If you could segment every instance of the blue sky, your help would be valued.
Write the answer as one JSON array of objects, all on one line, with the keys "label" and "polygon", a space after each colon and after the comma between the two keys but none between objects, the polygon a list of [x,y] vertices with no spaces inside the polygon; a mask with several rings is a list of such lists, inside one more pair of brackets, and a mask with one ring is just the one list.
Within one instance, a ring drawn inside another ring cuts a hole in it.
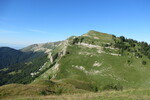
[{"label": "blue sky", "polygon": [[51,42],[55,41],[64,40],[70,36],[74,35],[78,36],[83,34],[90,30],[95,30],[120,36],[122,35],[128,38],[132,38],[141,41],[145,41],[150,43],[150,38],[149,40],[150,34],[150,0],[0,0],[0,46],[10,46],[16,48],[20,48],[31,44],[38,43]]}]

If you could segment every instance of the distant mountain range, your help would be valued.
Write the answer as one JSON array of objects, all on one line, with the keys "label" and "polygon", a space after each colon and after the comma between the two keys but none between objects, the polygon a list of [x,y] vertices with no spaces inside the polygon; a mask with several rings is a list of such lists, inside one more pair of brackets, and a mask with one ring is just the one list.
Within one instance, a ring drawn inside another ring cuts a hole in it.
[{"label": "distant mountain range", "polygon": [[0,43],[0,47],[8,47],[13,48],[18,50],[24,47],[27,47],[24,45],[20,45],[7,43]]},{"label": "distant mountain range", "polygon": [[[123,36],[117,37],[115,35],[111,35],[106,33],[103,33],[92,30],[81,36],[73,36],[63,41],[61,41],[50,43],[37,44],[31,45],[22,49],[18,50],[6,47],[0,47],[0,85],[8,84],[13,83],[28,84],[27,87],[34,86],[25,92],[31,92],[31,90],[37,88],[36,86],[39,85],[38,92],[34,90],[31,94],[33,93],[34,95],[39,93],[47,95],[47,94],[60,93],[76,92],[95,91],[100,91],[112,89],[115,90],[121,90],[131,88],[145,88],[150,86],[150,46],[145,42],[139,42],[132,39],[127,39]],[[6,89],[10,90],[14,88],[8,85]],[[2,95],[8,95],[4,93],[0,92]],[[43,88],[44,85],[47,88]],[[0,88],[4,89],[3,86]]]},{"label": "distant mountain range", "polygon": [[8,66],[8,67],[14,64],[16,64],[22,62],[27,61],[27,59],[29,59],[35,54],[32,52],[22,52],[22,51],[7,47],[0,47],[0,68],[4,68]]}]

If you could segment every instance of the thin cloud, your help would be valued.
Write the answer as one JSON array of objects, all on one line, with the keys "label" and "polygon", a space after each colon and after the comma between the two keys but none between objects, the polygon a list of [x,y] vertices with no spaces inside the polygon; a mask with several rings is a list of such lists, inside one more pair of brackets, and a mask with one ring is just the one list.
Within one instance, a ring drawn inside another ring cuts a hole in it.
[{"label": "thin cloud", "polygon": [[1,30],[0,28],[0,34],[10,34],[19,33],[19,32],[8,30]]},{"label": "thin cloud", "polygon": [[32,29],[29,30],[29,31],[37,33],[47,34],[48,32],[40,30]]}]

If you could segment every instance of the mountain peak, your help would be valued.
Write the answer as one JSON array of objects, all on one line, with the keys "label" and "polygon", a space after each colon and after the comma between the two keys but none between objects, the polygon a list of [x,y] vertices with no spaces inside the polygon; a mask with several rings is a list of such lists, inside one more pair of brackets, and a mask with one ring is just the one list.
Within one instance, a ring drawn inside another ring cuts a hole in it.
[{"label": "mountain peak", "polygon": [[98,37],[103,36],[101,37],[106,36],[111,36],[111,35],[106,33],[100,32],[93,30],[91,30],[86,33],[82,35],[85,36],[89,36]]},{"label": "mountain peak", "polygon": [[94,30],[90,30],[90,31],[87,32],[90,33],[101,33],[103,32],[99,32]]}]

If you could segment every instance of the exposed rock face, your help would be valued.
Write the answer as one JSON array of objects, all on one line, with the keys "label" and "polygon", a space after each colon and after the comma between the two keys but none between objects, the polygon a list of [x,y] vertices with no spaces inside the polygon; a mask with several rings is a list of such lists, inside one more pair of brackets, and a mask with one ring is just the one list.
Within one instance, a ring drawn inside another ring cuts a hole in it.
[{"label": "exposed rock face", "polygon": [[99,67],[103,64],[96,61],[95,62],[93,65],[95,67]]},{"label": "exposed rock face", "polygon": [[69,44],[68,40],[67,40],[63,42],[63,46],[64,46],[62,50],[64,56],[65,54],[66,56],[67,51],[67,47]]},{"label": "exposed rock face", "polygon": [[79,43],[76,45],[80,45],[85,47],[92,48],[101,49],[101,46],[97,45],[95,45],[84,43]]}]

